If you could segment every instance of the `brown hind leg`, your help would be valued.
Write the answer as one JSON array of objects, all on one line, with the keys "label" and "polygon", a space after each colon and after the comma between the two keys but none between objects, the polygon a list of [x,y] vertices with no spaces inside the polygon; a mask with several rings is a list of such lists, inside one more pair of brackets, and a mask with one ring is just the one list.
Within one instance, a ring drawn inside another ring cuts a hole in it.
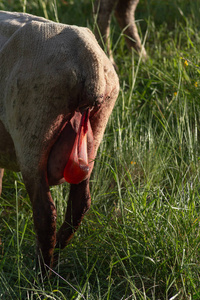
[{"label": "brown hind leg", "polygon": [[76,185],[77,184],[71,184],[68,202],[67,209],[64,222],[61,227],[57,234],[57,243],[56,247],[63,249],[69,242],[78,228],[84,216],[89,209],[90,208],[91,200],[89,188],[89,178],[84,181]]},{"label": "brown hind leg", "polygon": [[107,53],[113,63],[112,53],[110,45],[110,36],[109,38],[110,32],[110,28],[111,14],[114,8],[116,1],[117,0],[109,0],[111,1],[105,0],[97,0],[95,3],[94,8],[94,12],[97,18],[97,25],[95,28],[95,35],[99,43],[103,49],[106,48]]},{"label": "brown hind leg", "polygon": [[148,57],[145,50],[141,43],[141,42],[135,22],[135,11],[137,6],[139,2],[139,0],[119,0],[115,9],[115,15],[118,22],[120,26],[122,31],[124,32],[127,44],[129,48],[134,48],[140,55],[140,52],[144,60]]},{"label": "brown hind leg", "polygon": [[[78,228],[84,216],[89,209],[91,204],[91,199],[89,187],[89,177],[82,182],[78,184],[71,184],[67,209],[65,217],[65,220],[57,234],[57,243],[56,247],[60,248],[64,248],[68,243],[73,236],[75,232]],[[93,134],[93,140],[88,144],[91,146],[91,142],[94,146],[89,148],[89,157],[95,159],[99,145],[103,137],[104,132],[110,115],[113,109],[116,100],[116,96],[118,93],[118,88],[111,90],[110,96],[102,104],[100,108],[90,119],[91,126]],[[92,172],[93,166],[93,162],[90,168],[90,172]]]},{"label": "brown hind leg", "polygon": [[38,174],[31,178],[31,177],[26,174],[22,172],[22,173],[26,188],[30,198],[33,210],[34,225],[37,237],[37,242],[39,258],[42,270],[45,275],[45,268],[44,264],[51,267],[53,260],[53,253],[56,242],[56,209],[52,198],[49,190],[49,186],[45,174]]}]

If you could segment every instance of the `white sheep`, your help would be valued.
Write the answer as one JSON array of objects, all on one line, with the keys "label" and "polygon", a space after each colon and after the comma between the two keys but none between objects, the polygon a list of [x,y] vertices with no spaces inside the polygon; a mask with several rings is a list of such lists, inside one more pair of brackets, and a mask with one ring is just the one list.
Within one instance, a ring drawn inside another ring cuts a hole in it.
[{"label": "white sheep", "polygon": [[[32,203],[34,223],[39,248],[45,264],[51,266],[54,247],[64,248],[70,240],[90,206],[89,180],[97,150],[102,139],[107,122],[113,108],[119,92],[119,85],[118,78],[112,64],[98,44],[94,36],[89,29],[57,23],[27,14],[0,11],[0,143],[0,193],[4,168],[16,171],[21,171],[26,188]],[[56,236],[56,209],[48,186],[62,183],[65,179],[71,183],[68,205],[64,222]]]}]

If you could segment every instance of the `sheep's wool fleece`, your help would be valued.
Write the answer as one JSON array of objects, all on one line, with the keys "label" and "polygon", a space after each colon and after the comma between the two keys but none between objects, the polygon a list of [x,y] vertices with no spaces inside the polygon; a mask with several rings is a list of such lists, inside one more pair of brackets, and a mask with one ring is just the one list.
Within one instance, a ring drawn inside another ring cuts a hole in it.
[{"label": "sheep's wool fleece", "polygon": [[[54,87],[64,83],[66,87],[65,92],[70,93],[75,87],[75,93],[80,87],[81,82],[87,89],[86,93],[89,97],[87,101],[96,94],[100,94],[105,87],[105,82],[99,82],[101,75],[106,71],[98,64],[105,64],[105,55],[99,46],[94,36],[89,29],[81,27],[73,26],[52,22],[40,17],[30,15],[21,13],[13,13],[0,11],[0,61],[1,65],[0,74],[0,86],[2,95],[9,83],[15,79],[17,85],[22,89],[21,83],[26,81],[26,86],[33,87],[34,91],[39,85],[47,87],[48,82],[54,82]],[[66,77],[61,84],[61,74]],[[40,74],[40,78],[36,78],[36,74]],[[3,108],[1,104],[0,111],[1,114]],[[82,98],[85,92],[82,91]],[[84,102],[84,98],[79,100]],[[35,85],[33,86],[33,79]]]},{"label": "sheep's wool fleece", "polygon": [[[118,78],[112,64],[98,44],[94,36],[90,30],[86,28],[62,24],[50,21],[43,18],[22,13],[15,13],[0,11],[0,123],[0,132],[4,128],[9,133],[14,144],[19,164],[21,165],[34,163],[43,151],[47,144],[54,139],[53,134],[61,127],[63,120],[77,109],[81,107],[92,106],[106,98],[105,95],[117,94],[119,86]],[[96,140],[101,140],[103,132],[100,127],[96,135]],[[33,149],[30,157],[28,149]]]}]

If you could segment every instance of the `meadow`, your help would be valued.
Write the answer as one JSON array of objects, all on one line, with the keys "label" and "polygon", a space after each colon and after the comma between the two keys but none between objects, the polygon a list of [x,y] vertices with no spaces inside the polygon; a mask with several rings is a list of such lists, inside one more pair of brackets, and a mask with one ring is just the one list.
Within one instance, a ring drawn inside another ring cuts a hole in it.
[{"label": "meadow", "polygon": [[[49,280],[40,279],[36,269],[35,238],[31,205],[20,174],[7,171],[4,177],[3,190],[0,200],[0,299],[7,300],[20,299],[51,299],[126,300],[124,299],[149,300],[200,299],[200,185],[199,181],[200,169],[200,10],[199,0],[140,0],[136,14],[139,31],[149,57],[145,64],[135,52],[128,52],[123,35],[113,17],[111,24],[111,37],[113,53],[120,81],[120,93],[98,152],[91,180],[92,203],[91,208],[71,242],[60,254],[59,263]],[[95,22],[92,13],[93,0],[0,0],[0,10],[22,11],[46,17],[55,21],[89,27],[93,31]],[[62,223],[68,195],[68,184],[50,188],[58,211],[58,224]]]}]

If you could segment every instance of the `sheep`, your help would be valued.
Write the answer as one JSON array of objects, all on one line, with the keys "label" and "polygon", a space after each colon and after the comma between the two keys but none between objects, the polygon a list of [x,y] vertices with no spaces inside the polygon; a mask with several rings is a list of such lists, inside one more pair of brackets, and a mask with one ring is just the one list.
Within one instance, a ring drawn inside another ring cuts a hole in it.
[{"label": "sheep", "polygon": [[[0,120],[0,193],[2,184],[3,170],[8,169],[21,173],[32,205],[34,225],[37,238],[37,249],[45,272],[45,264],[52,267],[54,249],[58,247],[62,249],[68,244],[81,222],[91,203],[89,184],[90,177],[99,145],[103,137],[107,122],[112,111],[119,92],[119,84],[118,77],[112,64],[98,44],[92,32],[86,28],[57,23],[25,13],[15,13],[0,11]],[[56,208],[51,195],[49,186],[61,184],[67,180],[70,184],[70,191],[64,222],[56,234]]]},{"label": "sheep", "polygon": [[96,17],[96,21],[97,25],[95,29],[95,35],[97,39],[103,48],[106,44],[108,54],[113,62],[114,62],[110,45],[109,32],[110,34],[110,23],[112,11],[114,10],[116,18],[122,31],[124,33],[127,44],[130,49],[133,48],[141,55],[144,62],[147,58],[147,54],[141,42],[135,22],[135,11],[138,4],[140,0],[96,0],[94,6],[94,13]]}]

